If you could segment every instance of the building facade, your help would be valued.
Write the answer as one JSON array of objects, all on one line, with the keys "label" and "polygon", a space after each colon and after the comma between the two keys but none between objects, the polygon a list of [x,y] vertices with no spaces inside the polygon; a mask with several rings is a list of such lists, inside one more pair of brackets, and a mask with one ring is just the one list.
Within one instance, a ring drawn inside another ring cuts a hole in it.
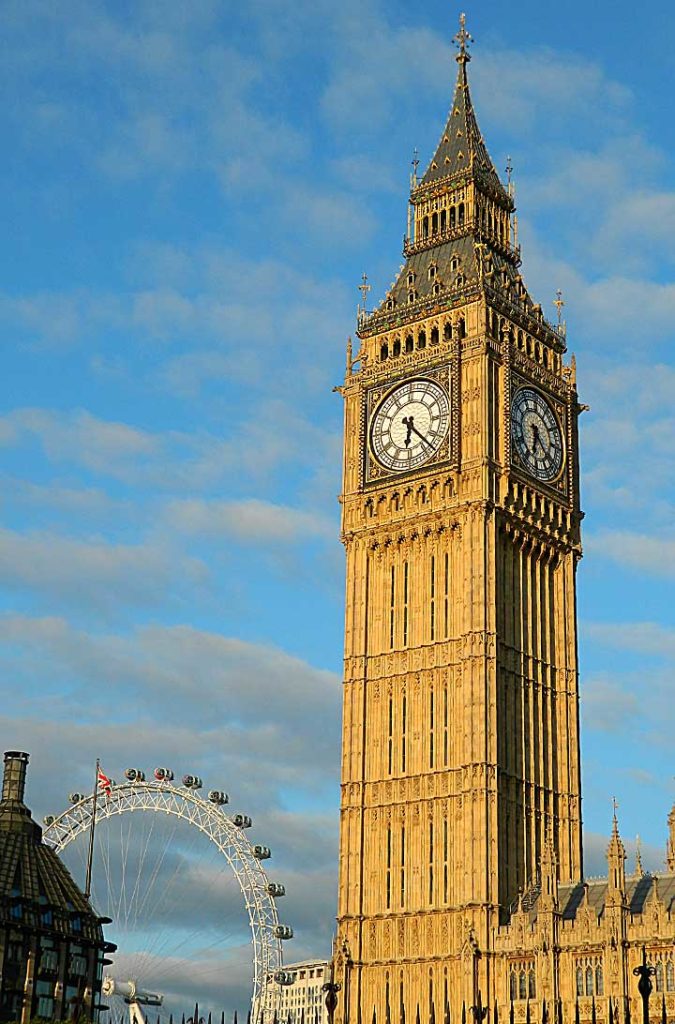
[{"label": "building facade", "polygon": [[548,323],[522,280],[511,189],[501,183],[478,127],[468,85],[469,36],[462,21],[458,35],[458,76],[450,113],[434,156],[422,177],[412,179],[404,267],[375,312],[359,311],[357,357],[349,345],[343,394],[345,407],[342,529],[347,571],[338,922],[338,1020],[434,1020],[465,1015],[479,1001],[520,1021],[577,1009],[578,970],[584,975],[578,1015],[600,1012],[587,994],[587,971],[601,969],[604,1006],[628,996],[628,975],[656,899],[662,906],[654,957],[673,955],[672,878],[627,883],[617,826],[609,849],[610,881],[585,885],[583,880],[575,569],[581,555],[577,391],[574,359],[566,361],[565,325]]},{"label": "building facade", "polygon": [[28,755],[22,752],[5,752],[2,797],[0,804],[0,1022],[20,1022],[26,1024],[32,1020],[96,1020],[98,1015],[105,953],[115,949],[103,939],[102,925],[107,919],[99,918],[53,850],[42,842],[42,833],[24,802],[25,781]]},{"label": "building facade", "polygon": [[275,973],[284,975],[284,985],[273,975],[267,979],[267,998],[270,1005],[274,1006],[278,1024],[328,1024],[328,1017],[323,986],[330,978],[330,962],[323,960],[305,960],[300,962],[284,965],[283,971]]}]

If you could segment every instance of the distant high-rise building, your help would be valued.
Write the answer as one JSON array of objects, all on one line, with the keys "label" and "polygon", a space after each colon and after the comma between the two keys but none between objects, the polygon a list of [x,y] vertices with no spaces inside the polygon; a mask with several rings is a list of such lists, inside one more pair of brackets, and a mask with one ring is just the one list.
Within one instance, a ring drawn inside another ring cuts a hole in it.
[{"label": "distant high-rise building", "polygon": [[376,310],[358,309],[359,352],[347,354],[342,515],[347,574],[340,846],[336,975],[340,987],[336,1020],[343,1024],[460,1022],[488,1004],[495,1019],[546,1023],[555,1014],[585,1020],[623,1021],[639,1011],[634,969],[645,952],[655,969],[654,1019],[675,1013],[675,813],[671,815],[668,874],[627,878],[616,818],[608,851],[609,878],[583,882],[575,567],[581,557],[577,386],[575,360],[566,361],[566,332],[560,316],[549,324],[522,279],[512,183],[502,184],[478,127],[467,78],[470,39],[463,18],[456,38],[458,71],[452,106],[434,156],[420,177],[414,159],[403,267]]},{"label": "distant high-rise building", "polygon": [[33,820],[24,800],[26,772],[29,754],[10,750],[4,754],[4,772],[0,813],[0,1021],[63,1020],[78,1018],[97,1020],[105,952],[115,949],[103,939],[102,923],[54,851],[42,842],[42,830]]}]

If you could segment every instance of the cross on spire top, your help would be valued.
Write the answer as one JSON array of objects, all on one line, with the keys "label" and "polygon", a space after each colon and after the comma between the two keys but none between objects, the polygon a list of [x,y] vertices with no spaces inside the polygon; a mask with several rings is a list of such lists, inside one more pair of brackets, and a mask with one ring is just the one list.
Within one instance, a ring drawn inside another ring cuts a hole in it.
[{"label": "cross on spire top", "polygon": [[453,40],[457,46],[459,51],[456,57],[457,62],[461,64],[466,64],[471,58],[468,49],[468,44],[475,41],[466,28],[466,14],[460,13],[460,25],[459,30]]},{"label": "cross on spire top", "polygon": [[365,310],[367,298],[368,293],[371,289],[371,286],[368,282],[368,278],[366,273],[364,272],[362,276],[362,283],[358,287],[358,288],[362,295],[363,307]]}]

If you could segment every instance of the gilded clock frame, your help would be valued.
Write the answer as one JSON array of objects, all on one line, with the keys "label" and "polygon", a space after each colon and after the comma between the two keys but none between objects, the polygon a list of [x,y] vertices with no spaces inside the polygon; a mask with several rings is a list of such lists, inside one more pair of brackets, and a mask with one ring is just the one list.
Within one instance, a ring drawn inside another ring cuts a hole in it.
[{"label": "gilded clock frame", "polygon": [[[420,368],[418,372],[407,372],[393,380],[387,380],[366,389],[362,405],[361,428],[362,468],[362,485],[367,488],[389,483],[395,480],[405,480],[436,469],[440,465],[456,465],[458,461],[458,375],[456,359],[437,367]],[[435,454],[426,463],[407,471],[390,470],[380,464],[370,450],[370,427],[372,418],[380,404],[388,395],[403,384],[413,380],[429,380],[442,387],[448,396],[449,408],[449,426],[446,436]]]}]

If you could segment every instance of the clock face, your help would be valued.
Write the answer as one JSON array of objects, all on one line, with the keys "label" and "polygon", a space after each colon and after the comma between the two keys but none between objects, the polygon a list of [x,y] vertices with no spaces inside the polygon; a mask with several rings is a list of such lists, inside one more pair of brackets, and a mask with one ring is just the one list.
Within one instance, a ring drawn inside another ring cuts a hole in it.
[{"label": "clock face", "polygon": [[563,442],[560,426],[551,406],[539,392],[531,388],[523,387],[517,391],[512,403],[511,416],[511,433],[512,443],[524,467],[537,479],[544,482],[553,480],[559,475],[563,464]]},{"label": "clock face", "polygon": [[414,469],[429,461],[439,450],[448,433],[450,420],[450,404],[447,392],[436,382],[426,379],[414,379],[398,385],[386,396],[377,408],[371,420],[370,433],[371,451],[378,462],[389,471],[401,472]]}]

